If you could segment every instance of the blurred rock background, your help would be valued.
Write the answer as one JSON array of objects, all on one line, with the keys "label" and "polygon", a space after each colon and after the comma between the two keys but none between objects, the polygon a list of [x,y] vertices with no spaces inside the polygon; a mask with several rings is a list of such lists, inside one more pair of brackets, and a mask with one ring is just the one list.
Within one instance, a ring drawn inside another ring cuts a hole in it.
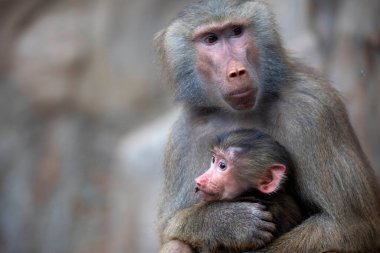
[{"label": "blurred rock background", "polygon": [[[136,253],[157,252],[158,242],[154,224],[160,187],[163,148],[169,128],[178,113],[170,98],[170,93],[162,81],[152,45],[153,34],[162,29],[181,8],[191,1],[177,0],[0,0],[0,252],[11,253],[103,253]],[[380,4],[378,0],[271,0],[286,44],[293,54],[326,75],[341,92],[355,130],[378,176],[380,176],[380,109],[378,100],[380,93]]]}]

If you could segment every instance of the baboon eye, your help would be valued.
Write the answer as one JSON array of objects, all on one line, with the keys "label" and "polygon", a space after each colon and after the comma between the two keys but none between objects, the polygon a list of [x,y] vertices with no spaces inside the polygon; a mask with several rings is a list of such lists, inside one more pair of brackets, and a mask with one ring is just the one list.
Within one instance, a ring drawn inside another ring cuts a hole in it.
[{"label": "baboon eye", "polygon": [[218,37],[214,34],[209,34],[207,35],[206,35],[204,39],[205,43],[210,44],[208,45],[212,45],[214,44],[218,41]]},{"label": "baboon eye", "polygon": [[224,162],[220,162],[219,164],[219,168],[223,171],[227,169],[227,167],[225,163]]},{"label": "baboon eye", "polygon": [[215,164],[215,156],[213,155],[211,160],[213,164],[214,162]]},{"label": "baboon eye", "polygon": [[235,26],[233,29],[233,36],[238,36],[242,34],[243,32],[243,28],[240,26]]}]

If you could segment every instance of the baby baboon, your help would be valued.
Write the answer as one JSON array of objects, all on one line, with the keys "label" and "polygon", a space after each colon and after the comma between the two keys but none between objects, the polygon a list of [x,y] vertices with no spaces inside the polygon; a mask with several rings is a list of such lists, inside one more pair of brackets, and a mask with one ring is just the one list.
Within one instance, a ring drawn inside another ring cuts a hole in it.
[{"label": "baby baboon", "polygon": [[[293,164],[290,156],[283,146],[268,135],[257,130],[241,129],[219,135],[213,144],[211,150],[213,154],[211,160],[210,168],[204,173],[195,179],[196,183],[195,192],[199,192],[202,200],[207,201],[225,200],[238,201],[249,201],[264,204],[273,216],[274,223],[277,225],[273,235],[277,236],[286,232],[301,222],[303,217],[300,209],[296,202],[294,192],[291,187],[287,187],[287,183],[292,182],[291,174],[293,169]],[[240,251],[248,249],[236,247],[235,251]],[[250,250],[256,249],[250,245]],[[258,248],[263,245],[257,245]]]}]

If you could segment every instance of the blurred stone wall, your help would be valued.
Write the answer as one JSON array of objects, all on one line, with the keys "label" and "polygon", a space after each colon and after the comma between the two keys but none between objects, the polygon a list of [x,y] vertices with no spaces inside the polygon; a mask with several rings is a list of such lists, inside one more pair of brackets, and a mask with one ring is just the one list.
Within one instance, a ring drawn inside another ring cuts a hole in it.
[{"label": "blurred stone wall", "polygon": [[[35,253],[157,252],[158,241],[154,223],[160,188],[163,146],[170,126],[179,113],[170,98],[170,94],[159,73],[152,45],[153,34],[165,26],[180,8],[190,1],[180,0],[139,0],[0,0],[0,252],[18,253],[24,252]],[[380,138],[378,131],[380,124],[380,111],[378,99],[380,92],[380,46],[379,1],[373,0],[356,1],[302,0],[270,0],[276,14],[286,46],[297,56],[326,75],[341,92],[356,132],[378,175],[380,175]]]}]

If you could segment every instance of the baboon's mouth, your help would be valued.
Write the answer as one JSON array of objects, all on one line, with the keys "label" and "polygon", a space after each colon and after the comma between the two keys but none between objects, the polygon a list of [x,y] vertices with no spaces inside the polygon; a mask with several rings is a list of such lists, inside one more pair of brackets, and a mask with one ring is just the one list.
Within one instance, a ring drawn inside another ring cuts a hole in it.
[{"label": "baboon's mouth", "polygon": [[200,198],[204,201],[208,201],[217,200],[219,199],[219,195],[220,194],[216,193],[207,192],[203,190],[198,187],[195,187],[194,192],[194,194],[199,192],[200,196]]},{"label": "baboon's mouth", "polygon": [[254,89],[253,89],[249,87],[247,88],[245,88],[231,92],[225,96],[228,98],[235,98],[235,99],[239,98],[243,98],[252,95],[250,94],[254,92]]},{"label": "baboon's mouth", "polygon": [[225,98],[226,102],[233,108],[236,110],[248,110],[252,108],[255,104],[256,96],[256,90],[251,88],[247,89],[248,88],[241,90],[228,94]]}]

